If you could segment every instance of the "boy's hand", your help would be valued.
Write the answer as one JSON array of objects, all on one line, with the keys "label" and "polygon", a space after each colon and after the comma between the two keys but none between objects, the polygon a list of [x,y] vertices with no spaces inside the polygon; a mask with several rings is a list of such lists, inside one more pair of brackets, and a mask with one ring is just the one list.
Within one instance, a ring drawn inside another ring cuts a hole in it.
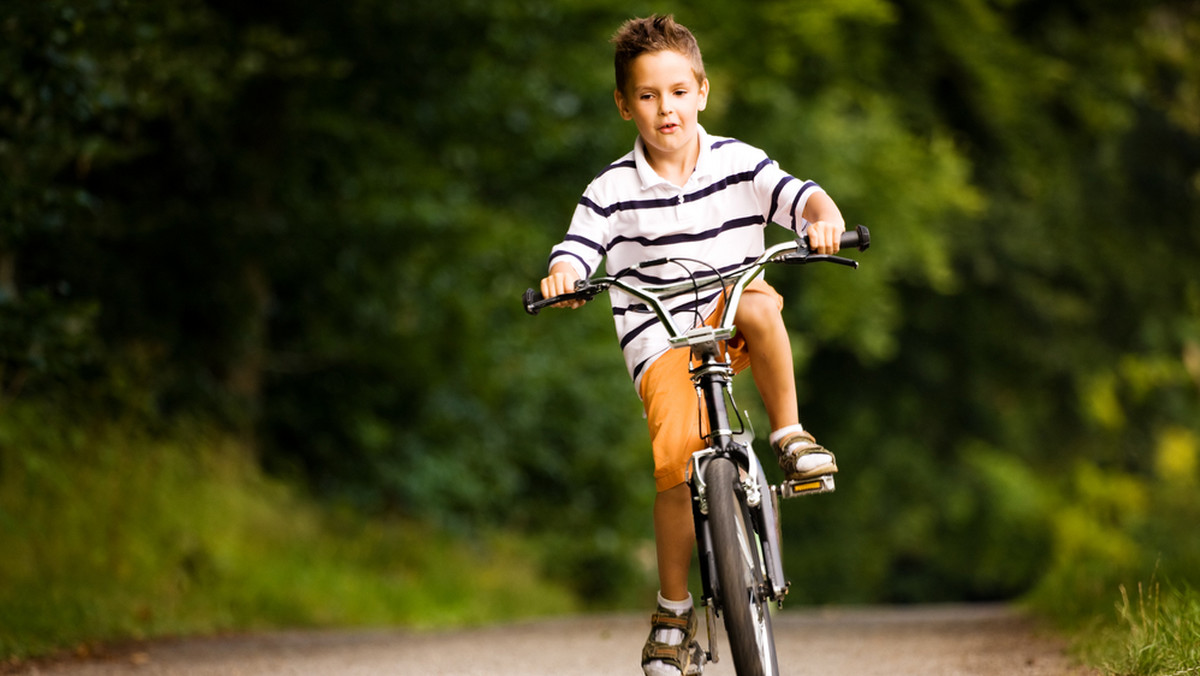
[{"label": "boy's hand", "polygon": [[811,249],[820,254],[837,254],[840,249],[840,239],[845,230],[845,224],[842,219],[835,220],[821,220],[810,223],[807,232]]},{"label": "boy's hand", "polygon": [[[575,291],[575,283],[579,280],[579,276],[574,267],[567,263],[560,262],[551,267],[549,275],[541,281],[541,290],[544,298],[549,298]],[[587,301],[580,300],[566,301],[551,306],[557,308],[567,307],[574,309],[582,306]]]},{"label": "boy's hand", "polygon": [[802,215],[809,223],[806,233],[809,238],[810,248],[820,254],[832,255],[837,253],[840,249],[840,239],[845,230],[845,221],[837,206],[829,196],[823,192],[818,192],[810,197],[806,203]]}]

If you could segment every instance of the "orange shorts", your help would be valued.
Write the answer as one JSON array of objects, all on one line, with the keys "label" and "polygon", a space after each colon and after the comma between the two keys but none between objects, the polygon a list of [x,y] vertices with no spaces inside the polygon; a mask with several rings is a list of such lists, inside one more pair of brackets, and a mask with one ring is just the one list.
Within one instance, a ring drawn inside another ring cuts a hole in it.
[{"label": "orange shorts", "polygon": [[[684,348],[676,348],[668,351],[653,362],[642,376],[640,391],[647,417],[655,468],[654,475],[658,492],[664,491],[684,482],[690,455],[706,446],[701,436],[701,413],[696,391],[689,373],[690,351]],[[740,336],[736,336],[726,344],[734,373],[743,371],[750,363],[749,350]],[[784,300],[769,284],[760,278],[746,287],[743,293],[762,293],[772,297],[782,310]],[[706,320],[707,325],[714,326],[720,319],[726,301],[722,297],[716,309]]]}]

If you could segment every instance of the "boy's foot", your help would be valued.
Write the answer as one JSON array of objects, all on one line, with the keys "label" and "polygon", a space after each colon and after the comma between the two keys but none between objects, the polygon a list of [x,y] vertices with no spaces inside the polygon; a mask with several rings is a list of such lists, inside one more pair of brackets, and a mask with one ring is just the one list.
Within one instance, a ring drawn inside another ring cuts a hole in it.
[{"label": "boy's foot", "polygon": [[651,617],[652,629],[642,652],[642,665],[645,676],[693,676],[703,673],[704,653],[696,638],[697,621],[694,609],[689,609],[680,615],[659,605],[656,613]]},{"label": "boy's foot", "polygon": [[797,481],[837,472],[836,459],[832,453],[817,443],[811,434],[806,431],[798,431],[787,435],[773,445],[779,460],[780,466],[789,481]]}]

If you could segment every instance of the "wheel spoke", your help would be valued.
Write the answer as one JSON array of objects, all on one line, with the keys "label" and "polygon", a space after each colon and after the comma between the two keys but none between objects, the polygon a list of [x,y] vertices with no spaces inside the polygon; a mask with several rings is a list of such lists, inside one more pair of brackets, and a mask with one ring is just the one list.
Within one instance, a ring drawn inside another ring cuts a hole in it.
[{"label": "wheel spoke", "polygon": [[709,507],[709,520],[718,577],[723,597],[720,602],[736,668],[739,675],[776,675],[777,667],[768,603],[763,587],[763,573],[758,540],[750,525],[744,495],[737,480],[737,468],[727,459],[713,459],[706,471]]}]

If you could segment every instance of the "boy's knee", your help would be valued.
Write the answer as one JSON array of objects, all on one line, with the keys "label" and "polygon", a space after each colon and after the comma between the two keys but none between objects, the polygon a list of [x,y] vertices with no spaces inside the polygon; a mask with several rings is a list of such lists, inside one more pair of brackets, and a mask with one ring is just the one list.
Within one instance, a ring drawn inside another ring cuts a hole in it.
[{"label": "boy's knee", "polygon": [[771,326],[780,321],[780,309],[777,301],[768,295],[760,293],[745,293],[740,301],[735,318],[735,323],[741,331],[748,331],[752,332],[757,328]]}]

